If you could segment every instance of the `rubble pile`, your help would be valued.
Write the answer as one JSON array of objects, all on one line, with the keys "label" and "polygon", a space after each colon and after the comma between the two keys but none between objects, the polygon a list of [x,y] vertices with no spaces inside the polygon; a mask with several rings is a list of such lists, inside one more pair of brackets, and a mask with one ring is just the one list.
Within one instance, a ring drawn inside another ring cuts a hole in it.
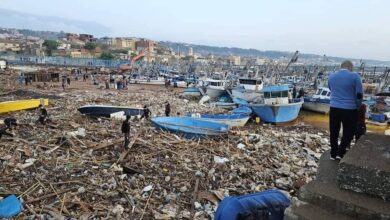
[{"label": "rubble pile", "polygon": [[97,218],[150,219],[208,219],[213,216],[220,200],[229,195],[239,195],[271,188],[278,188],[294,195],[301,186],[314,178],[317,168],[317,163],[322,152],[328,149],[327,132],[302,125],[279,127],[251,123],[243,128],[232,130],[227,138],[215,139],[185,139],[177,135],[157,130],[147,121],[131,121],[131,134],[129,150],[122,147],[121,122],[103,118],[91,118],[80,115],[76,108],[88,104],[109,104],[141,107],[145,104],[149,105],[153,115],[163,115],[165,101],[171,102],[173,113],[203,112],[216,113],[220,110],[189,101],[181,97],[180,90],[160,89],[144,87],[137,85],[127,91],[101,90],[88,91],[80,89],[43,91],[32,88],[27,93],[8,91],[2,95],[2,99],[18,98],[25,99],[40,93],[53,96],[47,109],[52,123],[45,126],[35,124],[38,113],[34,110],[11,113],[21,123],[15,137],[0,139],[0,197],[13,193],[23,200],[24,210],[18,217],[27,219],[71,217],[75,219]]}]

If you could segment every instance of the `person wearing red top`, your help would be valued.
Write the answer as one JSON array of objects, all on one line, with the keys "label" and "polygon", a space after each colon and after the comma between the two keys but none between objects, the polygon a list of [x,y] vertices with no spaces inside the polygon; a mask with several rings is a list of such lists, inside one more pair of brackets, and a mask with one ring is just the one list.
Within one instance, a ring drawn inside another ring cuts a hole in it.
[{"label": "person wearing red top", "polygon": [[366,125],[365,121],[366,117],[366,108],[367,108],[365,104],[361,104],[358,110],[357,126],[356,131],[355,137],[355,141],[358,141],[360,137],[366,133]]}]

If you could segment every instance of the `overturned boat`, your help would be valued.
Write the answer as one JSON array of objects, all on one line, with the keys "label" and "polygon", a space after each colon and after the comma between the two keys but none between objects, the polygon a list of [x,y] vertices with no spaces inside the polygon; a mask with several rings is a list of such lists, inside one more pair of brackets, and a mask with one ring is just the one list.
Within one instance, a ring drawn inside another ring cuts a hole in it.
[{"label": "overturned boat", "polygon": [[151,119],[153,125],[158,128],[181,134],[186,137],[195,137],[216,136],[227,135],[229,128],[226,124],[208,121],[195,118],[187,117],[156,117]]},{"label": "overturned boat", "polygon": [[12,101],[0,102],[0,114],[2,113],[6,113],[16,111],[31,109],[38,108],[40,104],[44,106],[49,104],[49,100],[47,99],[31,99],[29,100],[20,100]]},{"label": "overturned boat", "polygon": [[78,109],[78,110],[81,114],[98,117],[111,117],[117,113],[124,114],[122,115],[129,116],[139,116],[143,115],[143,108],[139,108],[120,106],[99,105],[86,105],[79,108]]}]

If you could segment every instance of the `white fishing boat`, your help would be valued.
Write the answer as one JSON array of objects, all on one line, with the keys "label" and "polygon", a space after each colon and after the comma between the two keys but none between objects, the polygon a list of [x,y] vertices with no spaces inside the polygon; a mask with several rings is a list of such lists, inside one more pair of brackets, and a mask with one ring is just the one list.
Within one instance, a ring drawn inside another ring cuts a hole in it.
[{"label": "white fishing boat", "polygon": [[130,83],[138,84],[153,85],[165,85],[165,81],[164,77],[150,77],[146,78],[140,78],[132,79],[131,78]]},{"label": "white fishing boat", "polygon": [[171,81],[170,85],[173,87],[182,88],[186,88],[187,86],[187,82],[183,81]]},{"label": "white fishing boat", "polygon": [[233,97],[238,98],[244,100],[248,102],[252,102],[252,101],[261,97],[262,95],[261,91],[263,88],[263,81],[259,79],[240,78],[239,81],[239,85],[233,89],[232,88],[232,93]]},{"label": "white fishing boat", "polygon": [[311,111],[316,112],[327,114],[329,113],[330,107],[330,89],[325,87],[320,87],[313,96],[304,98],[304,102],[302,106],[303,109]]},{"label": "white fishing boat", "polygon": [[207,85],[206,96],[207,94],[210,98],[211,99],[215,99],[227,93],[226,91],[226,87],[229,83],[231,81],[227,80],[208,79],[206,81]]}]

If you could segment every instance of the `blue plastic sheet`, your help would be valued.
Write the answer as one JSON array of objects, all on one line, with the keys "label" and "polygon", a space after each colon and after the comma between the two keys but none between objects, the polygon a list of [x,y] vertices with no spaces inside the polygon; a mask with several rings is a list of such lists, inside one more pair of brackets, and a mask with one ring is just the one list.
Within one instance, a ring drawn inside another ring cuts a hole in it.
[{"label": "blue plastic sheet", "polygon": [[245,195],[232,197],[227,197],[220,203],[216,212],[215,220],[230,220],[253,219],[276,220],[283,220],[284,216],[284,211],[290,204],[289,199],[281,192],[277,190],[267,190],[267,191]]},{"label": "blue plastic sheet", "polygon": [[22,205],[15,195],[11,195],[0,201],[0,218],[10,218],[16,215],[22,211]]}]

